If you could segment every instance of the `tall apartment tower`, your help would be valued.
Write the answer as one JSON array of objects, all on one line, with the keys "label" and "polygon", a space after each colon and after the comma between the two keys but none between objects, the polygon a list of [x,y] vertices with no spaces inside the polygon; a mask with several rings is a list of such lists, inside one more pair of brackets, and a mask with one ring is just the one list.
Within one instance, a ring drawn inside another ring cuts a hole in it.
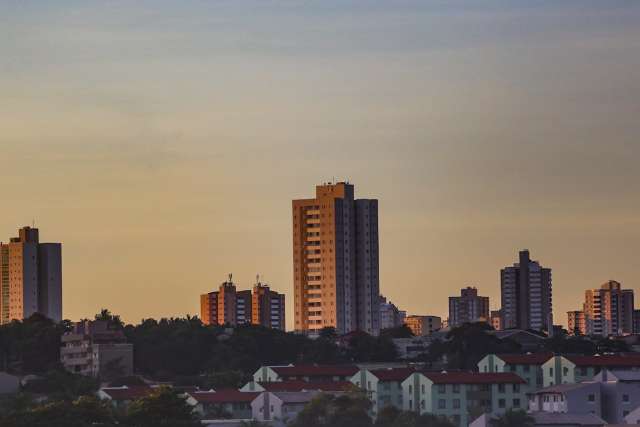
[{"label": "tall apartment tower", "polygon": [[316,186],[316,197],[312,199],[292,200],[293,230],[293,252],[295,319],[295,330],[315,334],[325,327],[333,327],[340,333],[361,330],[373,335],[380,334],[379,288],[378,200],[363,199],[354,200],[354,186],[345,182]]},{"label": "tall apartment tower", "polygon": [[599,289],[586,290],[585,295],[585,301],[583,307],[583,314],[585,329],[585,334],[589,335],[612,336],[624,335],[633,333],[634,311],[634,291],[631,289],[622,289],[622,285],[618,282],[611,280],[602,285]]},{"label": "tall apartment tower", "polygon": [[570,311],[566,313],[568,317],[567,328],[568,334],[573,336],[582,335],[586,335],[587,332],[586,327],[586,322],[585,315],[584,311]]},{"label": "tall apartment tower", "polygon": [[528,250],[522,250],[519,254],[519,262],[505,268],[501,270],[501,278],[502,328],[507,329],[513,328],[522,329],[529,329],[541,331],[551,331],[553,326],[552,305],[552,271],[548,268],[544,268],[536,261],[532,261]]},{"label": "tall apartment tower", "polygon": [[274,329],[285,330],[285,295],[270,290],[269,286],[260,282],[259,277],[253,287],[252,298],[252,315],[251,324],[258,325]]},{"label": "tall apartment tower", "polygon": [[62,274],[61,243],[39,243],[39,229],[28,227],[24,227],[19,230],[19,236],[10,239],[8,244],[0,243],[0,325],[15,320],[25,319],[36,313],[40,313],[56,321],[62,321]]},{"label": "tall apartment tower", "polygon": [[217,290],[200,296],[201,320],[206,325],[225,325],[236,326],[246,324],[258,324],[266,327],[285,330],[285,296],[272,290],[266,285],[258,281],[252,290],[238,290],[232,280],[232,275],[229,275],[229,279],[221,284]]},{"label": "tall apartment tower", "polygon": [[490,321],[489,304],[489,297],[478,296],[477,288],[473,287],[468,287],[461,290],[461,296],[455,297],[449,297],[449,312],[448,327],[456,327],[466,323],[477,322],[481,321],[486,322]]}]

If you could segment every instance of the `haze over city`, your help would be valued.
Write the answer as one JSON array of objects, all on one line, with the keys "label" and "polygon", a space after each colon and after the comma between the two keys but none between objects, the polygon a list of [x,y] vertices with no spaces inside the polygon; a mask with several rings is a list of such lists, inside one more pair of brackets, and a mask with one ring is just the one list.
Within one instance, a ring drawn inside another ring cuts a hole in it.
[{"label": "haze over city", "polygon": [[[0,232],[3,240],[34,220],[43,240],[64,243],[64,318],[81,319],[107,307],[128,321],[199,313],[198,295],[216,288],[231,271],[239,284],[249,287],[257,274],[293,302],[291,199],[311,197],[317,183],[346,180],[354,184],[357,197],[379,199],[380,292],[407,312],[447,317],[447,298],[469,284],[491,299],[491,309],[499,309],[500,269],[515,262],[519,249],[530,248],[532,257],[553,270],[554,322],[564,324],[566,311],[577,309],[585,291],[612,278],[637,291],[640,279],[634,255],[640,250],[640,178],[637,165],[640,154],[640,80],[640,4],[624,1],[566,3],[518,1],[489,3],[480,8],[457,2],[329,2],[316,3],[216,2],[5,2],[0,13],[0,138],[3,198]],[[292,304],[288,305],[288,327],[292,329]]]}]

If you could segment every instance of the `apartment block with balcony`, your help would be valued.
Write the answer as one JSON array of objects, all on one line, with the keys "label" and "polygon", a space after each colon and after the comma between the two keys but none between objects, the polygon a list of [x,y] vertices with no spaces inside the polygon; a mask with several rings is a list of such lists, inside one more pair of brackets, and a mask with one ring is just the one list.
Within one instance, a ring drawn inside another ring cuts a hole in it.
[{"label": "apartment block with balcony", "polygon": [[126,338],[121,330],[114,330],[109,328],[108,321],[87,321],[75,323],[73,330],[62,335],[61,340],[62,346],[60,352],[61,362],[65,369],[76,374],[95,377],[108,377],[127,376],[133,374],[133,345],[126,342]]},{"label": "apartment block with balcony", "polygon": [[405,318],[405,323],[415,336],[423,336],[430,335],[434,332],[440,330],[442,327],[442,320],[439,316],[416,315],[410,315]]}]

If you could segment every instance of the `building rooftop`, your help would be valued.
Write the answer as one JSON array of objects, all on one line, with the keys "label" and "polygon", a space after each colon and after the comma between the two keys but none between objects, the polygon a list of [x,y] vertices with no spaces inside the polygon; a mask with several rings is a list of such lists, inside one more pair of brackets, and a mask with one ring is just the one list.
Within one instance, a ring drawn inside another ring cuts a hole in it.
[{"label": "building rooftop", "polygon": [[385,369],[377,369],[369,371],[381,381],[403,381],[417,370],[413,368],[389,368]]},{"label": "building rooftop", "polygon": [[153,392],[153,388],[149,386],[123,386],[121,387],[109,387],[101,388],[100,391],[108,396],[112,400],[118,401],[122,401],[135,400],[147,396]]},{"label": "building rooftop", "polygon": [[527,382],[514,373],[488,373],[466,372],[423,372],[421,373],[436,384],[524,384]]},{"label": "building rooftop", "polygon": [[285,403],[308,403],[320,393],[316,391],[303,391],[301,392],[280,392],[272,393],[275,395],[281,400]]},{"label": "building rooftop", "polygon": [[513,354],[502,354],[496,355],[506,363],[512,365],[542,365],[555,355],[552,353],[543,352],[541,353]]},{"label": "building rooftop", "polygon": [[534,412],[529,414],[535,419],[536,426],[551,426],[555,425],[566,426],[571,426],[571,425],[587,427],[601,427],[607,423],[599,417],[593,414],[580,414],[562,413],[540,412]]},{"label": "building rooftop", "polygon": [[261,392],[244,392],[234,389],[224,389],[217,391],[204,391],[200,392],[198,391],[187,394],[199,403],[245,403],[252,402]]},{"label": "building rooftop", "polygon": [[640,354],[638,355],[606,355],[584,356],[565,356],[565,358],[573,363],[577,366],[586,366],[609,367],[640,367]]},{"label": "building rooftop", "polygon": [[272,392],[288,392],[311,391],[346,391],[354,386],[351,382],[345,381],[332,382],[326,381],[321,382],[317,381],[308,382],[304,381],[284,381],[280,382],[263,382],[257,383],[267,391]]},{"label": "building rooftop", "polygon": [[359,370],[358,366],[350,365],[345,366],[337,365],[297,365],[293,366],[275,367],[270,368],[279,375],[282,376],[354,376]]},{"label": "building rooftop", "polygon": [[559,384],[551,386],[538,390],[533,394],[557,393],[562,393],[587,387],[591,387],[598,384],[592,382],[582,382],[584,383],[563,384]]}]

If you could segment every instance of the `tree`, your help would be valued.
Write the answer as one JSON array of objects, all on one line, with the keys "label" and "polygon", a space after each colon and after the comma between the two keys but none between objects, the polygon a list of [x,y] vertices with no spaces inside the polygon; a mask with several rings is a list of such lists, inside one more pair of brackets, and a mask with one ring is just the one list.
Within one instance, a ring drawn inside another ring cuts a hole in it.
[{"label": "tree", "polygon": [[384,337],[395,338],[409,338],[414,337],[414,335],[410,328],[405,324],[394,328],[383,329],[380,334],[380,335]]},{"label": "tree", "polygon": [[336,396],[328,394],[322,394],[315,398],[300,412],[296,418],[290,425],[290,427],[368,427],[372,426],[372,422],[368,412],[371,406],[371,402],[367,398],[362,392],[352,392],[347,394]]},{"label": "tree", "polygon": [[504,414],[500,417],[491,422],[492,427],[535,427],[535,422],[534,418],[529,415],[524,411],[520,410],[515,411],[511,409]]},{"label": "tree", "polygon": [[119,315],[115,315],[107,309],[103,308],[99,313],[95,315],[94,319],[98,321],[106,321],[110,329],[122,330],[124,327],[124,323],[121,319]]},{"label": "tree", "polygon": [[167,387],[160,387],[149,395],[132,402],[128,410],[125,424],[131,427],[179,426],[190,427],[200,425],[198,424],[192,411],[192,407],[187,404],[185,399],[179,396],[177,392]]}]

